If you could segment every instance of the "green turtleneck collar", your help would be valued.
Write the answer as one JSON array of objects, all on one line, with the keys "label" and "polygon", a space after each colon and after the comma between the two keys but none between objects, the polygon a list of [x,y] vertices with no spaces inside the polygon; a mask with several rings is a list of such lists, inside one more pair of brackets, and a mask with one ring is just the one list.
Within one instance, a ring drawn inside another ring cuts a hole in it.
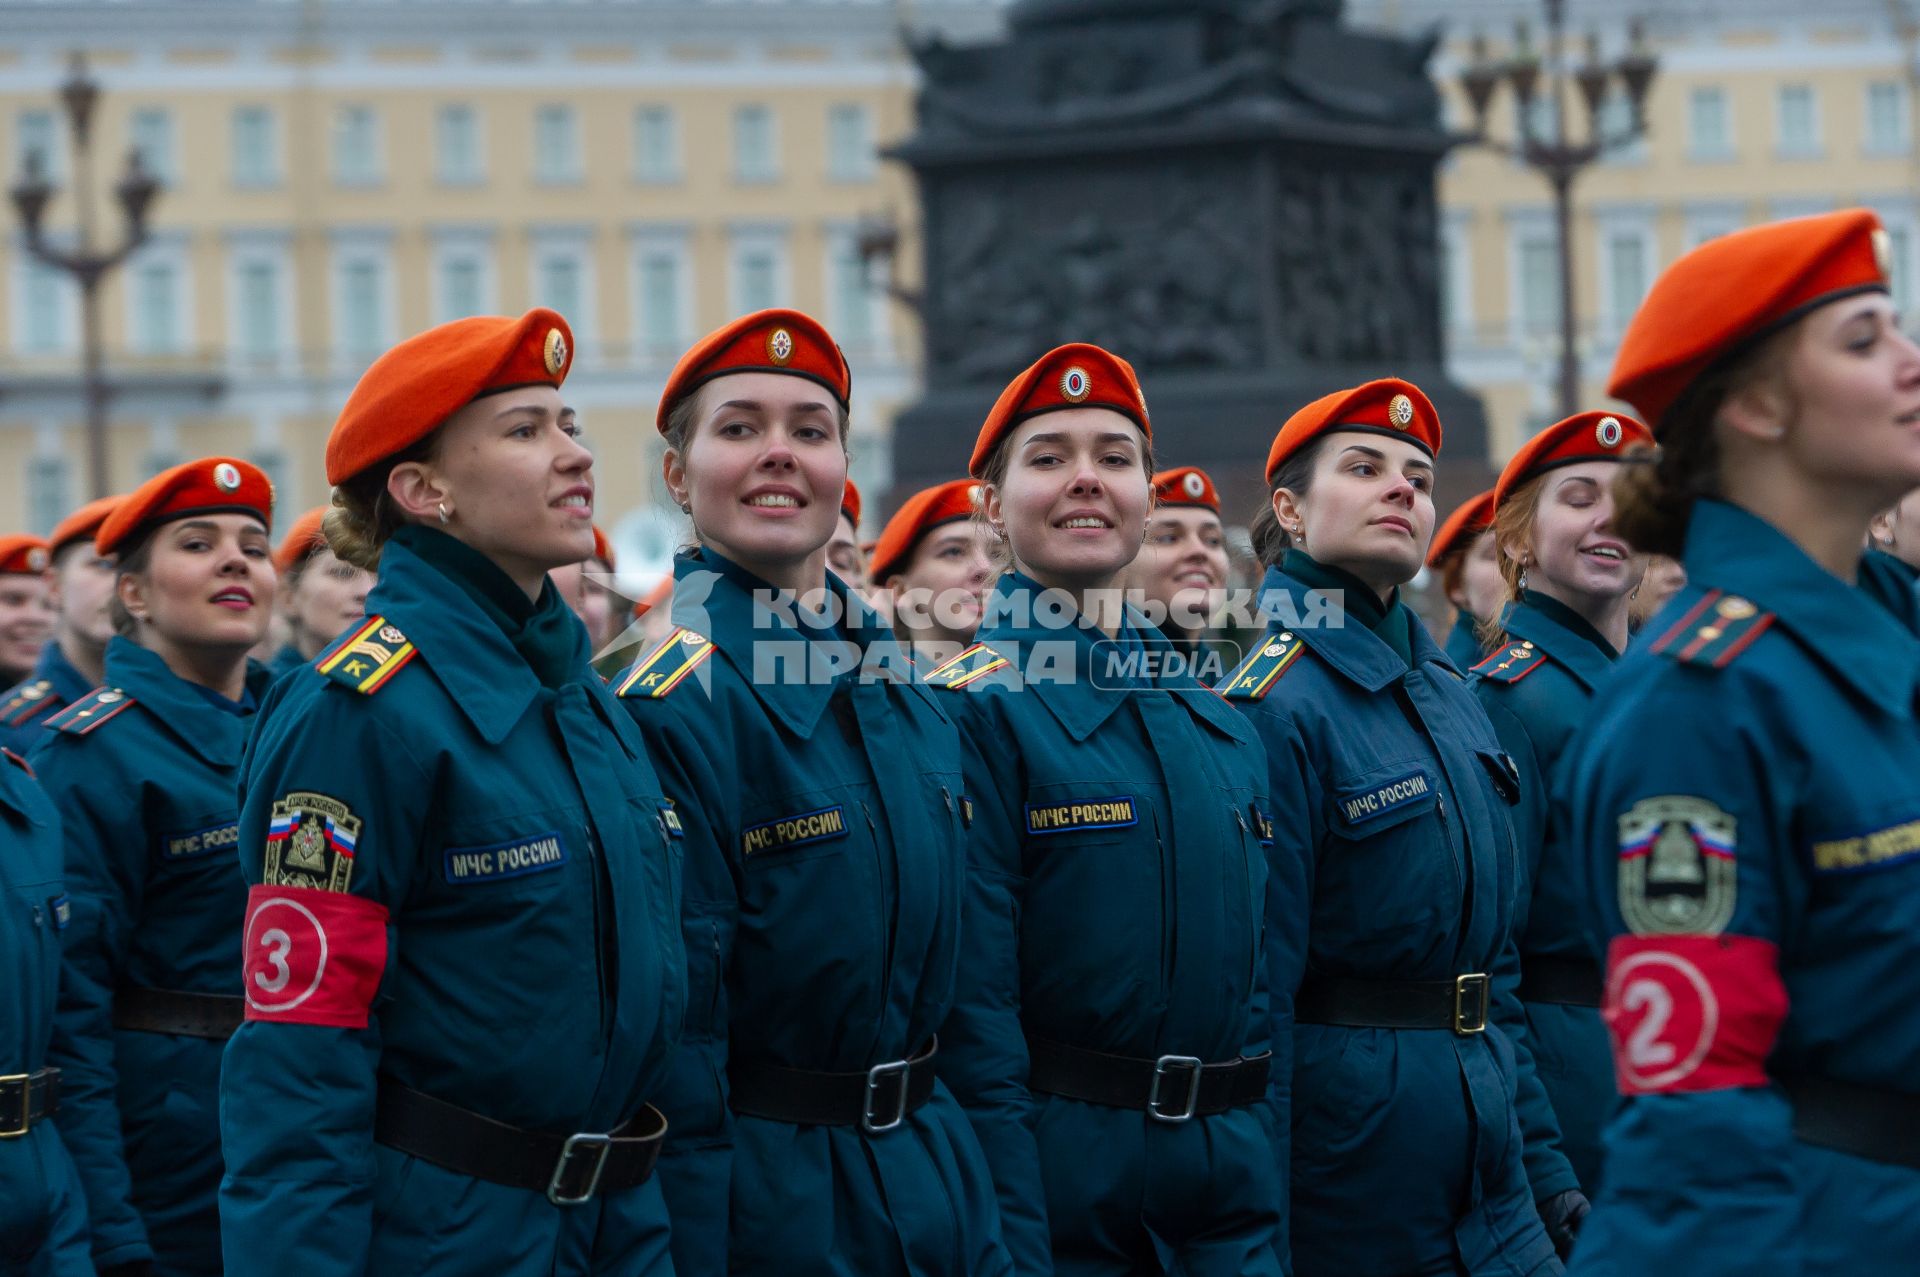
[{"label": "green turtleneck collar", "polygon": [[1288,549],[1280,569],[1309,588],[1328,593],[1339,592],[1343,598],[1346,615],[1364,625],[1391,648],[1408,666],[1412,665],[1411,613],[1399,602],[1397,589],[1383,602],[1375,592],[1355,575],[1341,568],[1323,563],[1300,549]]},{"label": "green turtleneck collar", "polygon": [[489,557],[451,535],[426,525],[408,524],[394,531],[393,538],[457,585],[502,632],[545,687],[558,687],[577,676],[581,662],[579,622],[549,582],[544,583],[538,600],[529,600],[522,589]]}]

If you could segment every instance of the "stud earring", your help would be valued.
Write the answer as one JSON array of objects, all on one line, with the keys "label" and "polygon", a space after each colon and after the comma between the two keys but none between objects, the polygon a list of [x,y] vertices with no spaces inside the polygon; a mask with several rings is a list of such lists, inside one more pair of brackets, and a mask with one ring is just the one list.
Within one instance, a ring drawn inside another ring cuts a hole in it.
[{"label": "stud earring", "polygon": [[438,519],[440,524],[444,526],[448,525],[450,521],[450,516],[448,511],[444,502],[438,503]]}]

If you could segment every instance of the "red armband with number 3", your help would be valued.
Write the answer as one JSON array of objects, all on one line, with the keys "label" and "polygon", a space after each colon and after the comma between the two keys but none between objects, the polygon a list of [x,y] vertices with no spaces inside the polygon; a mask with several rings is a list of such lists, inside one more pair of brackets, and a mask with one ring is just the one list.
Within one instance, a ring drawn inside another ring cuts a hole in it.
[{"label": "red armband with number 3", "polygon": [[1623,1095],[1703,1091],[1768,1085],[1765,1065],[1789,1006],[1779,973],[1777,945],[1754,937],[1724,936],[1622,936],[1610,944],[1603,1015],[1612,1040],[1618,1087]]},{"label": "red armband with number 3", "polygon": [[345,893],[312,888],[257,885],[250,888],[244,939],[245,1019],[252,1021],[273,1021],[363,1029],[387,959],[387,908],[375,902]]}]

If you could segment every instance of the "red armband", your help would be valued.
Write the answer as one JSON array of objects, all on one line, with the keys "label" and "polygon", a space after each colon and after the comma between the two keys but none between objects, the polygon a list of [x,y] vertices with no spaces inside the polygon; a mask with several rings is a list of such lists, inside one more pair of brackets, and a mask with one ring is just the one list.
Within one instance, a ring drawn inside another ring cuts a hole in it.
[{"label": "red armband", "polygon": [[1789,1006],[1778,968],[1778,947],[1770,941],[1735,935],[1709,936],[1621,936],[1610,944],[1603,1014],[1612,1042],[1618,1088],[1623,1095],[1702,1091],[1767,1085],[1765,1065]]},{"label": "red armband", "polygon": [[249,891],[243,955],[246,1019],[365,1029],[387,958],[387,908],[375,902],[345,893],[306,887],[255,885]]}]

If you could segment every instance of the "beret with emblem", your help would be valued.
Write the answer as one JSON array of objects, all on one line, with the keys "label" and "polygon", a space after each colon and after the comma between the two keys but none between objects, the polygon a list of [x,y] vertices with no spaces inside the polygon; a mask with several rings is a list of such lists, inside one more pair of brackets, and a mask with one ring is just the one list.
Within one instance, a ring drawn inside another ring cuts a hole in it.
[{"label": "beret with emblem", "polygon": [[777,373],[803,377],[815,381],[832,392],[843,409],[850,405],[851,372],[839,346],[820,323],[801,311],[787,309],[767,309],[743,316],[704,337],[681,357],[669,377],[661,395],[656,416],[657,429],[665,435],[670,412],[678,401],[715,377],[737,373]]},{"label": "beret with emblem", "polygon": [[919,542],[936,527],[972,517],[979,483],[970,479],[960,479],[938,484],[915,493],[897,510],[884,527],[869,557],[869,580],[883,585],[888,576],[905,570]]},{"label": "beret with emblem", "polygon": [[1473,537],[1491,526],[1494,509],[1494,490],[1488,490],[1473,497],[1454,510],[1438,528],[1431,543],[1427,562],[1430,567],[1438,567],[1455,552],[1463,550]]},{"label": "beret with emblem", "polygon": [[156,525],[196,515],[238,513],[254,515],[271,529],[274,494],[272,484],[263,471],[247,462],[235,458],[209,457],[187,462],[159,473],[126,496],[95,533],[95,551],[103,556],[117,553]]},{"label": "beret with emblem", "polygon": [[1398,378],[1382,378],[1321,397],[1294,413],[1278,431],[1270,448],[1265,474],[1270,485],[1285,461],[1318,436],[1333,431],[1358,431],[1408,440],[1432,455],[1440,453],[1442,427],[1432,403],[1416,385]]},{"label": "beret with emblem", "polygon": [[26,534],[0,535],[0,574],[13,575],[37,575],[45,571],[50,560],[48,542],[42,538]]},{"label": "beret with emblem", "polygon": [[80,542],[92,542],[100,526],[124,497],[121,493],[89,501],[70,513],[56,525],[48,539],[48,553],[56,555],[68,545]]},{"label": "beret with emblem", "polygon": [[1146,404],[1135,371],[1127,361],[1093,344],[1074,343],[1054,348],[1012,380],[997,399],[980,430],[969,466],[971,476],[981,478],[995,446],[1006,433],[1030,418],[1052,411],[1089,407],[1107,408],[1127,416],[1150,440],[1151,428]]},{"label": "beret with emblem", "polygon": [[1688,387],[1712,367],[1823,304],[1866,291],[1887,291],[1890,255],[1888,236],[1873,212],[1851,209],[1750,227],[1717,237],[1681,256],[1659,276],[1623,334],[1609,385],[1609,394],[1633,406],[1660,437],[1665,415]]},{"label": "beret with emblem", "polygon": [[1220,507],[1217,492],[1210,478],[1198,467],[1179,467],[1154,474],[1153,482],[1159,506],[1189,506],[1209,509],[1217,514]]},{"label": "beret with emblem", "polygon": [[857,531],[859,527],[862,513],[862,500],[860,492],[850,478],[846,484],[841,504],[841,513],[847,517],[852,527]]},{"label": "beret with emblem", "polygon": [[1626,414],[1594,411],[1580,413],[1552,425],[1528,441],[1506,464],[1493,490],[1496,510],[1507,495],[1536,475],[1557,467],[1597,460],[1619,461],[1634,446],[1652,447],[1653,438],[1646,425]]},{"label": "beret with emblem", "polygon": [[532,385],[560,386],[568,373],[573,356],[573,337],[565,319],[551,309],[537,308],[519,317],[477,316],[444,323],[401,342],[379,357],[359,380],[334,425],[325,452],[327,482],[338,485],[421,441],[468,403],[486,395]]},{"label": "beret with emblem", "polygon": [[276,570],[282,576],[290,575],[316,551],[327,544],[322,531],[322,524],[327,507],[321,506],[306,511],[295,521],[273,554]]}]

